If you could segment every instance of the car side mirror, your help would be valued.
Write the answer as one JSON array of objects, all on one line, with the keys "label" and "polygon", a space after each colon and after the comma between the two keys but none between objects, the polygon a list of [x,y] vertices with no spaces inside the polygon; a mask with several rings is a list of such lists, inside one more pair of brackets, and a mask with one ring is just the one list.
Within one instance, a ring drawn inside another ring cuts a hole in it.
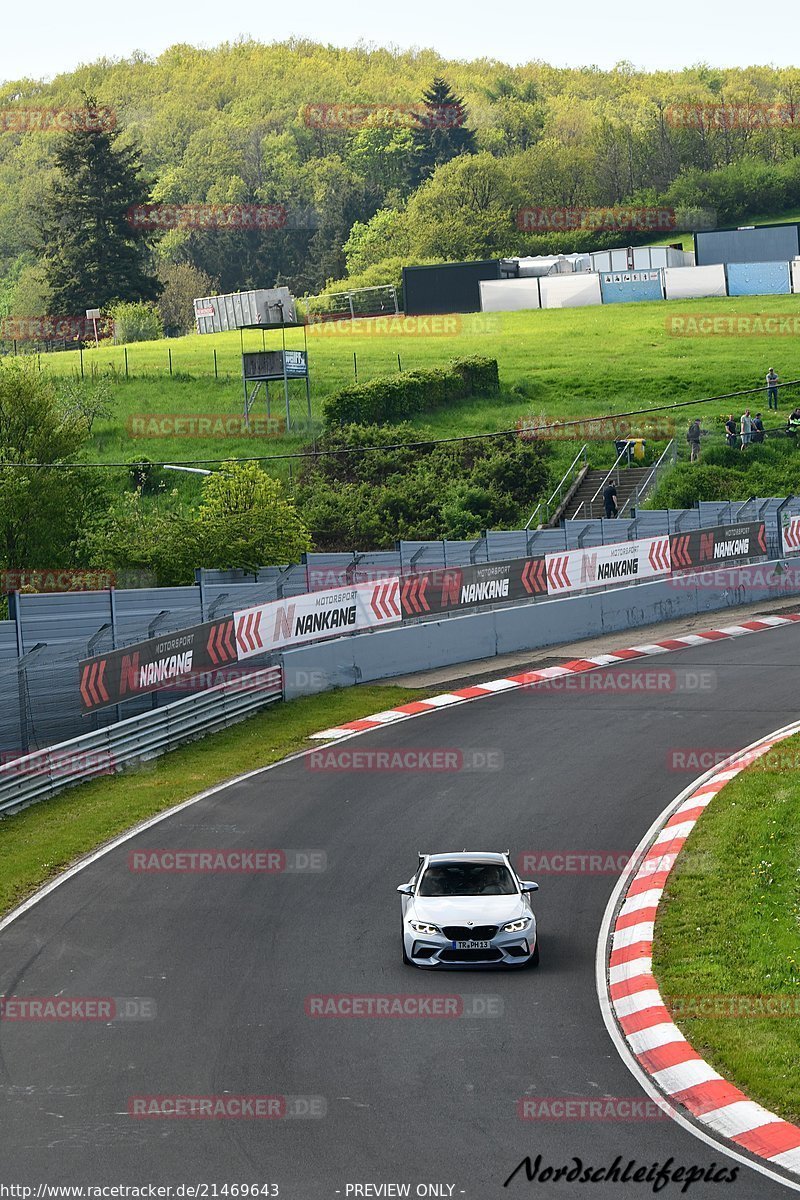
[{"label": "car side mirror", "polygon": [[412,896],[414,892],[413,885],[409,884],[403,884],[398,886],[396,890],[400,893],[405,895]]},{"label": "car side mirror", "polygon": [[539,891],[539,885],[537,882],[529,881],[520,881],[520,886],[522,893]]}]

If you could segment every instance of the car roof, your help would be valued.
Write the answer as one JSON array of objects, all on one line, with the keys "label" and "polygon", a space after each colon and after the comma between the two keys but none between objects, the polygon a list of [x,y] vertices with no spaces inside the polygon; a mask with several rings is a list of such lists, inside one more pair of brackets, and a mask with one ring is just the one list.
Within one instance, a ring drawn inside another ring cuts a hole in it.
[{"label": "car roof", "polygon": [[463,851],[461,852],[432,854],[427,856],[428,865],[445,862],[480,862],[500,864],[505,862],[505,854],[496,852],[471,852]]}]

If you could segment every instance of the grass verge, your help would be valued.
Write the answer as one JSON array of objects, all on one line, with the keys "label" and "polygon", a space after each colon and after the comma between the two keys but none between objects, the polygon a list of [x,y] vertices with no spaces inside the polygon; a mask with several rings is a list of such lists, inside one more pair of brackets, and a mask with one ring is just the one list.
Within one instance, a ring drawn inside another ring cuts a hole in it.
[{"label": "grass verge", "polygon": [[[656,924],[653,968],[661,991],[679,1027],[698,1052],[726,1078],[740,1087],[749,1097],[791,1121],[800,1122],[800,944],[800,781],[797,770],[800,738],[794,736],[735,778],[716,796],[690,836],[667,885]],[[692,1017],[703,998],[720,997],[740,1012],[738,1016]],[[741,1015],[758,1009],[756,998],[775,998],[786,1015],[765,1018]]]},{"label": "grass verge", "polygon": [[[746,337],[737,326],[720,323],[715,332],[701,332],[685,318],[730,317],[743,318],[800,316],[800,297],[791,295],[683,300],[490,314],[467,314],[450,318],[453,333],[432,334],[425,319],[396,325],[366,319],[336,327],[335,334],[311,333],[308,342],[313,417],[319,422],[324,398],[354,379],[356,354],[359,382],[403,370],[440,365],[451,358],[478,353],[498,358],[502,388],[500,396],[476,398],[413,416],[414,423],[432,428],[439,437],[514,428],[519,418],[554,420],[624,412],[762,386],[767,368],[773,364],[784,383],[796,376],[792,329]],[[227,333],[136,344],[127,348],[131,378],[125,379],[122,346],[102,346],[84,352],[84,370],[109,378],[114,404],[112,416],[96,423],[89,458],[106,462],[146,457],[156,461],[235,457],[296,451],[309,438],[292,432],[274,436],[191,436],[175,432],[139,437],[139,418],[166,418],[166,431],[172,418],[211,413],[241,415],[240,335]],[[682,430],[692,414],[715,428],[732,407],[729,402],[714,402],[674,414]],[[42,369],[55,374],[74,374],[80,365],[75,351],[40,356]],[[785,416],[798,398],[792,388],[781,394],[781,411]],[[260,349],[261,337],[254,335],[244,348]],[[754,409],[766,404],[762,396],[747,398]],[[281,413],[280,395],[273,396],[274,412]],[[175,375],[168,375],[167,360],[171,352]],[[220,378],[213,376],[215,350]],[[262,396],[256,412],[265,413]],[[741,413],[744,403],[732,405]]]},{"label": "grass verge", "polygon": [[190,744],[121,775],[99,779],[67,790],[53,799],[32,806],[0,822],[0,913],[6,912],[71,863],[137,823],[229,778],[274,762],[299,749],[307,748],[306,739],[315,731],[425,696],[422,690],[368,684],[278,704],[229,729]]}]

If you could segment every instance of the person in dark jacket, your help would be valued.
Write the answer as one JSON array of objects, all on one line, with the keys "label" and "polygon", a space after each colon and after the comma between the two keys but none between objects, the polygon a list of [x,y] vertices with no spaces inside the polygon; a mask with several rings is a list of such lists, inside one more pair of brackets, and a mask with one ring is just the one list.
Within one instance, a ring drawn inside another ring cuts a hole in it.
[{"label": "person in dark jacket", "polygon": [[700,451],[701,431],[699,419],[695,419],[690,424],[686,436],[690,449],[690,462],[698,461],[700,457]]},{"label": "person in dark jacket", "polygon": [[764,443],[765,433],[761,413],[756,413],[752,423],[751,440],[754,443]]},{"label": "person in dark jacket", "polygon": [[617,490],[616,485],[613,481],[609,481],[603,488],[603,499],[605,514],[605,518],[614,518],[618,515],[617,496]]},{"label": "person in dark jacket", "polygon": [[736,422],[732,414],[730,414],[725,422],[726,437],[726,441],[729,448],[735,449],[737,445],[738,435],[738,431]]}]

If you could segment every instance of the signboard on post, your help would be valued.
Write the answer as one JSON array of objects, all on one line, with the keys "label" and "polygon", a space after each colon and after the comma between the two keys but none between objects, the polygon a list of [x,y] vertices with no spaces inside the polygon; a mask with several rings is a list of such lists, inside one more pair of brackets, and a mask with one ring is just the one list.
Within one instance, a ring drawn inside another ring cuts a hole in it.
[{"label": "signboard on post", "polygon": [[239,661],[280,648],[399,623],[401,619],[399,596],[399,577],[395,576],[381,581],[304,594],[291,599],[270,602],[234,613],[236,647]]},{"label": "signboard on post", "polygon": [[644,579],[651,579],[668,574],[671,570],[669,537],[662,537],[610,544],[546,555],[547,567],[548,594],[555,595],[614,584],[632,583]]},{"label": "signboard on post", "polygon": [[101,317],[101,310],[98,308],[86,309],[86,318],[92,320],[96,347],[99,345],[97,326],[97,322]]},{"label": "signboard on post", "polygon": [[292,378],[306,378],[308,374],[308,365],[307,352],[303,350],[260,350],[243,353],[242,357],[244,378],[248,381],[274,381],[283,380],[285,376]]},{"label": "signboard on post", "polygon": [[237,657],[231,616],[220,620],[170,633],[84,660],[79,663],[81,709],[84,714],[145,694],[170,687],[197,674],[208,672],[236,661]]},{"label": "signboard on post", "polygon": [[670,535],[670,554],[673,570],[677,570],[726,564],[767,554],[766,528],[763,522],[748,523],[732,526],[719,526],[694,530],[689,533]]},{"label": "signboard on post", "polygon": [[527,600],[547,592],[547,579],[545,557],[511,560],[459,567],[443,568],[401,577],[401,603],[404,618],[511,602]]}]

